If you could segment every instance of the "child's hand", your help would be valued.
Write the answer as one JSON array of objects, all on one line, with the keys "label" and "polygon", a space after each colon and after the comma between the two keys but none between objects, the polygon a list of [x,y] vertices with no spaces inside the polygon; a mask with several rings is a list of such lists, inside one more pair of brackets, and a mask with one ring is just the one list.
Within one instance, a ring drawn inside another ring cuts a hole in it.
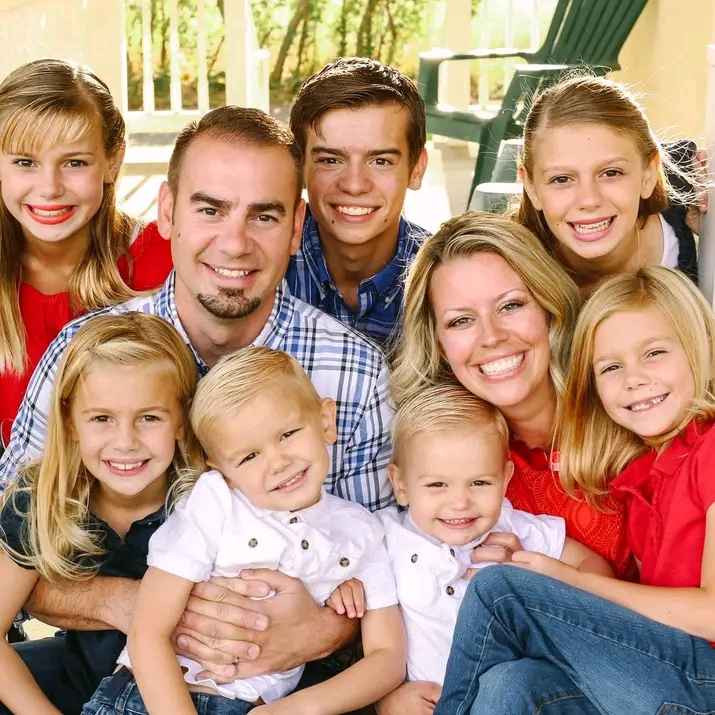
[{"label": "child's hand", "polygon": [[360,580],[353,578],[339,585],[326,601],[325,605],[331,608],[339,615],[347,615],[348,618],[362,618],[365,613],[365,594],[363,585]]},{"label": "child's hand", "polygon": [[547,556],[541,553],[522,550],[513,553],[511,561],[515,565],[564,581],[568,581],[568,573],[575,570],[561,561]]}]

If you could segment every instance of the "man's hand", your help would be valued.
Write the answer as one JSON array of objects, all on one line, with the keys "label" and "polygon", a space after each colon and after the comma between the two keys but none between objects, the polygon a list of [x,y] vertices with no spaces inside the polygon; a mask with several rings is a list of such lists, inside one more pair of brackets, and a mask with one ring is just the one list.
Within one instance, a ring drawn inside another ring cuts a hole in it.
[{"label": "man's hand", "polygon": [[440,696],[441,686],[436,683],[424,681],[415,681],[405,683],[377,703],[376,707],[378,715],[431,715]]},{"label": "man's hand", "polygon": [[512,558],[512,554],[523,549],[518,538],[513,533],[493,532],[488,535],[484,542],[472,550],[471,561],[476,564],[487,563],[501,563],[510,562]]}]

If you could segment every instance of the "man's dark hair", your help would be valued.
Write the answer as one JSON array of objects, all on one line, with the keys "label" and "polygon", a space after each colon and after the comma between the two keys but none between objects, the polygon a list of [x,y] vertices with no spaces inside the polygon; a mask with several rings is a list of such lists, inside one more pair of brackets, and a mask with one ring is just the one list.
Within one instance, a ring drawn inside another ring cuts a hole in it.
[{"label": "man's dark hair", "polygon": [[327,65],[303,82],[291,111],[290,126],[302,154],[305,153],[308,128],[316,129],[321,118],[328,112],[335,109],[354,109],[366,106],[393,103],[405,108],[409,115],[407,134],[410,167],[414,167],[426,143],[426,129],[425,106],[414,82],[396,69],[371,58],[341,58]]},{"label": "man's dark hair", "polygon": [[229,105],[207,112],[200,120],[192,122],[181,131],[177,137],[169,163],[168,172],[168,182],[173,196],[177,195],[180,174],[183,158],[188,147],[199,136],[205,135],[229,142],[243,142],[259,146],[274,147],[285,147],[295,164],[298,199],[302,189],[302,165],[301,153],[289,129],[281,122],[260,110]]}]

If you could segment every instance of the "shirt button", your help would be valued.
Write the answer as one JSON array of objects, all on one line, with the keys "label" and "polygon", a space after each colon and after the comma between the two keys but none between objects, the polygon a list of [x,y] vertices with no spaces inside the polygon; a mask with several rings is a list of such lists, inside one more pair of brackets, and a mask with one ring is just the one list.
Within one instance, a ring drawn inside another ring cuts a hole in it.
[{"label": "shirt button", "polygon": [[418,560],[418,555],[419,554],[416,553],[412,554],[410,559],[413,564],[417,562]]},{"label": "shirt button", "polygon": [[343,567],[347,567],[350,563],[349,558],[345,557],[342,557],[339,561],[339,565]]},{"label": "shirt button", "polygon": [[454,557],[455,555],[455,550],[452,548],[450,548],[449,551],[451,556]]},{"label": "shirt button", "polygon": [[452,596],[454,593],[454,588],[450,585],[445,588],[447,595]]},{"label": "shirt button", "polygon": [[248,546],[251,548],[255,548],[258,544],[258,542],[256,538],[251,538],[248,542]]},{"label": "shirt button", "polygon": [[298,517],[294,516],[289,519],[289,524],[294,524],[298,522]]},{"label": "shirt button", "polygon": [[307,540],[303,539],[301,542],[301,548],[304,550],[308,550],[309,548],[309,543]]}]

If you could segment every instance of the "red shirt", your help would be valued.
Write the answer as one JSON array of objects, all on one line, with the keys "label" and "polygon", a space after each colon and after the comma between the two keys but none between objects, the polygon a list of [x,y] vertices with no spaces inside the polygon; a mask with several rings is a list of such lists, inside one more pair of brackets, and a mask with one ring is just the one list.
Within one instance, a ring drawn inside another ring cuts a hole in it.
[{"label": "red shirt", "polygon": [[535,514],[544,514],[563,517],[566,523],[566,534],[607,559],[619,576],[625,576],[630,572],[632,565],[631,553],[628,546],[624,510],[623,506],[616,500],[607,499],[604,506],[608,511],[602,512],[589,505],[586,501],[573,498],[565,492],[558,478],[557,465],[551,469],[546,451],[542,449],[532,449],[522,442],[514,440],[510,444],[511,457],[515,466],[515,472],[508,486],[506,495],[515,508]]},{"label": "red shirt", "polygon": [[713,422],[697,422],[693,421],[672,442],[662,454],[651,451],[633,460],[612,483],[613,494],[625,502],[627,509],[627,524],[630,546],[640,562],[640,583],[664,587],[699,587],[701,582],[701,565],[705,539],[706,511],[715,501],[715,431]]},{"label": "red shirt", "polygon": [[[26,331],[26,347],[28,362],[26,371],[20,375],[9,372],[0,373],[0,436],[4,445],[9,442],[11,426],[23,397],[28,383],[36,366],[50,343],[65,325],[84,311],[72,311],[68,292],[47,295],[40,292],[27,283],[21,283],[19,287],[20,311]],[[162,284],[172,267],[170,242],[160,237],[156,223],[152,222],[143,229],[130,246],[131,272],[126,257],[119,258],[118,265],[120,273],[130,288],[139,291],[153,289]]]}]

